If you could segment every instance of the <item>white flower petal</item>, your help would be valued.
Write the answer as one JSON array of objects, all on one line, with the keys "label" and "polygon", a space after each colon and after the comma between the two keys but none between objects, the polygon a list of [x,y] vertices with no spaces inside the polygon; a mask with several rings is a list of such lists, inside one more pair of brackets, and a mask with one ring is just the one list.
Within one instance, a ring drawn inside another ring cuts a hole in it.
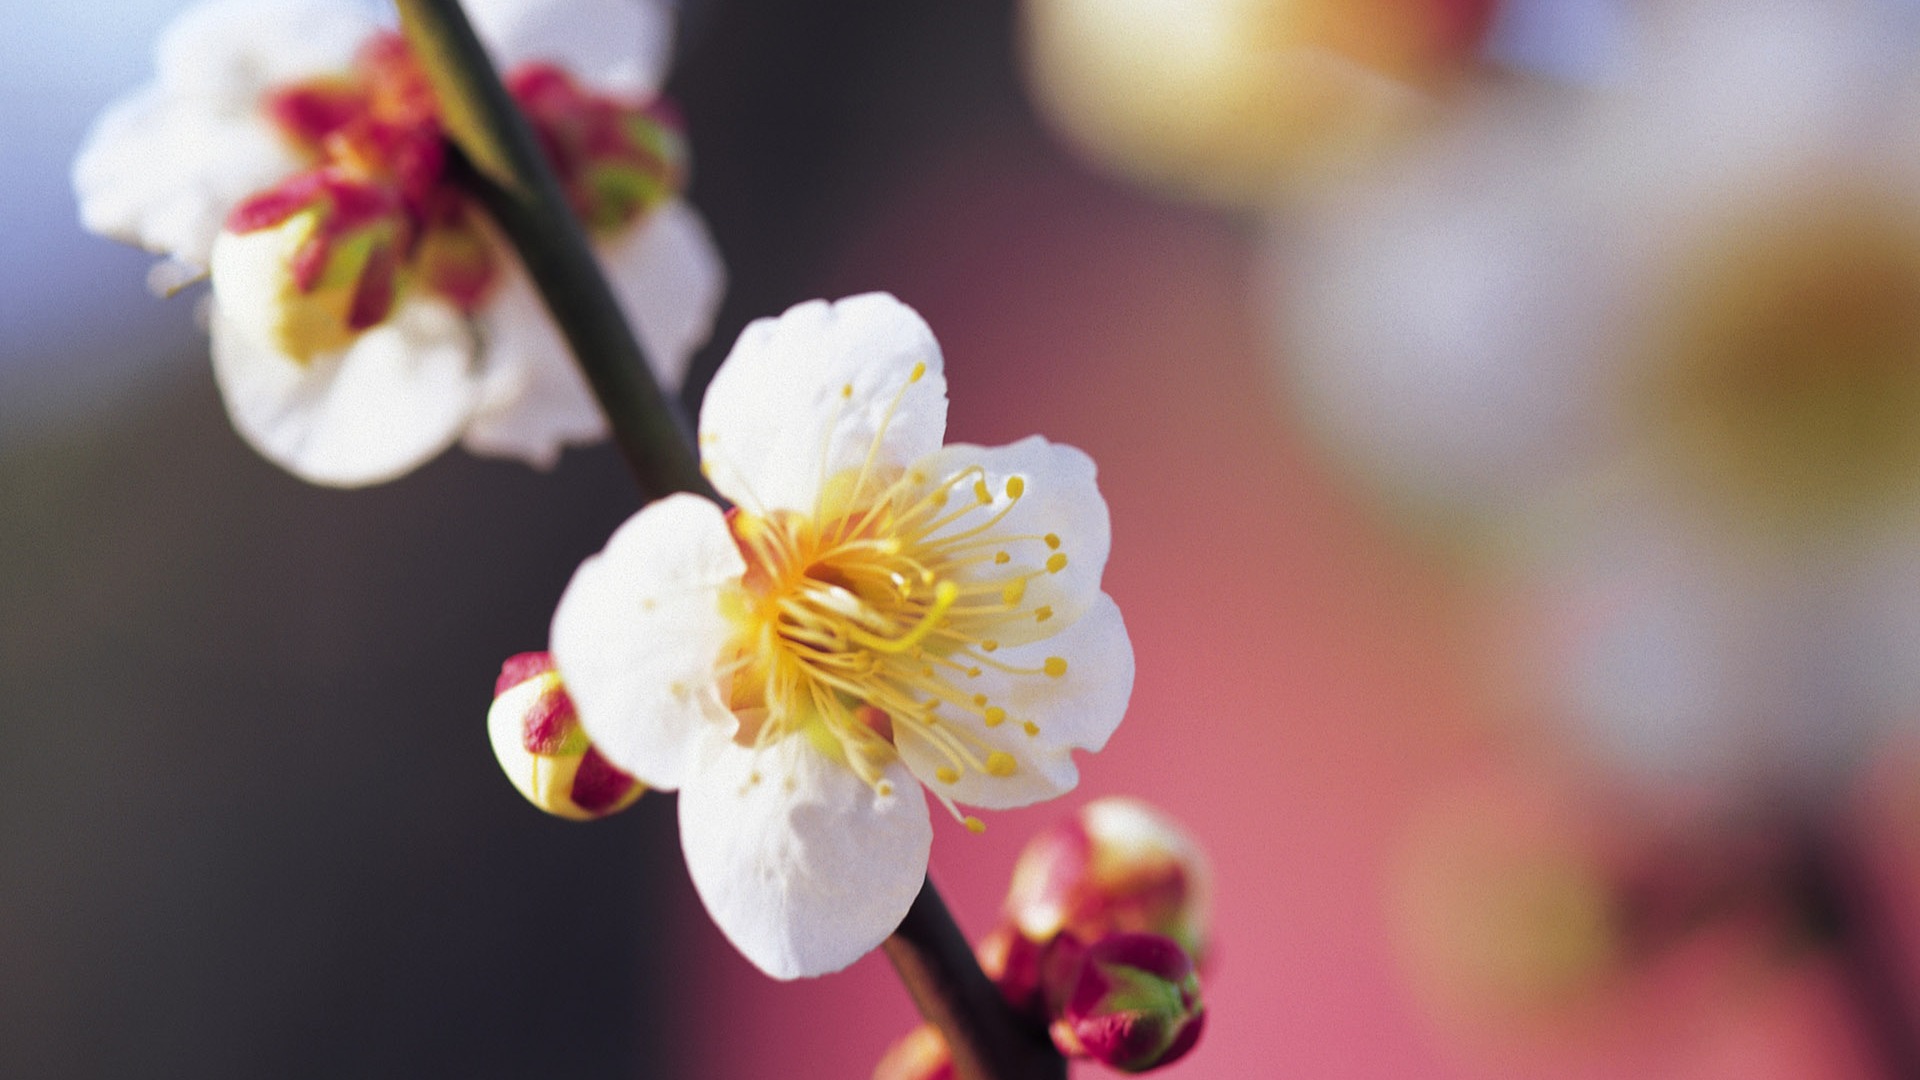
[{"label": "white flower petal", "polygon": [[907,766],[930,788],[960,803],[992,810],[1023,806],[1058,796],[1076,786],[1079,774],[1070,750],[1100,751],[1124,717],[1133,684],[1134,663],[1130,640],[1116,603],[1102,592],[1077,622],[1053,637],[994,654],[994,659],[1011,668],[1039,669],[1049,656],[1066,660],[1067,672],[1058,678],[1035,674],[1014,676],[988,666],[978,678],[957,680],[962,691],[986,695],[989,705],[1005,709],[1008,719],[989,729],[979,717],[947,707],[940,711],[942,723],[961,728],[992,750],[1004,750],[1018,762],[1013,776],[997,777],[975,768],[960,769],[957,783],[939,781],[938,770],[951,764],[946,754],[903,724],[896,727],[896,743]]},{"label": "white flower petal", "polygon": [[230,210],[244,198],[271,186],[299,169],[299,160],[266,122],[254,115],[221,115],[153,86],[113,105],[98,119],[75,162],[72,177],[83,226],[89,231],[151,250],[203,269],[209,261],[213,244]]},{"label": "white flower petal", "polygon": [[90,230],[204,267],[223,220],[235,204],[295,172],[303,164],[260,112],[260,96],[273,87],[348,68],[357,49],[379,25],[365,8],[336,0],[217,0],[190,8],[171,24],[159,42],[157,82],[109,106],[90,133],[74,165],[73,180],[84,226]]},{"label": "white flower petal", "polygon": [[464,6],[476,32],[503,73],[522,63],[541,61],[553,63],[596,90],[644,99],[657,95],[670,63],[674,25],[672,6],[659,0],[467,0]]},{"label": "white flower petal", "polygon": [[712,732],[703,741],[700,763],[678,798],[682,844],[692,880],[715,923],[752,963],[776,979],[821,975],[844,968],[881,943],[902,920],[924,881],[932,834],[922,791],[897,761],[887,770],[892,792],[883,796],[803,736],[791,736],[756,752]]},{"label": "white flower petal", "polygon": [[718,251],[699,213],[677,198],[661,206],[598,252],[610,283],[636,333],[662,386],[675,392],[683,382],[692,354],[710,338],[725,286],[725,270]]},{"label": "white flower petal", "polygon": [[463,445],[476,455],[517,458],[544,470],[555,465],[564,446],[589,445],[607,437],[607,422],[569,349],[532,284],[516,260],[504,259],[494,293],[476,316],[481,345],[478,403],[463,438]]},{"label": "white flower petal", "polygon": [[235,112],[255,110],[259,95],[274,87],[348,69],[365,40],[383,27],[371,8],[351,0],[210,0],[187,10],[166,29],[158,45],[158,84],[179,95],[193,96]]},{"label": "white flower petal", "polygon": [[213,369],[229,412],[240,434],[266,457],[308,481],[335,486],[358,486],[391,480],[432,458],[453,442],[472,408],[473,386],[469,371],[473,343],[459,311],[435,299],[404,300],[389,319],[358,337],[348,349],[301,364],[282,354],[275,346],[244,330],[217,299],[211,321]]},{"label": "white flower petal", "polygon": [[[941,354],[933,335],[919,315],[890,295],[874,292],[830,303],[816,300],[797,305],[775,319],[758,319],[745,329],[709,387],[700,415],[700,440],[704,465],[719,492],[757,514],[783,508],[811,513],[823,480],[858,470],[871,451],[880,470],[899,470],[938,449],[944,434],[947,404]],[[925,372],[916,383],[911,376],[922,364]]]},{"label": "white flower petal", "polygon": [[[608,435],[604,415],[539,295],[516,260],[504,260],[495,293],[477,315],[482,343],[480,401],[463,441],[468,450],[479,455],[516,458],[540,468],[552,468],[564,447],[596,443]],[[697,212],[675,199],[611,244],[596,248],[611,285],[662,387],[672,394],[681,385],[692,353],[708,338],[724,284],[724,270]]]},{"label": "white flower petal", "polygon": [[608,760],[654,789],[673,790],[688,782],[699,737],[708,726],[726,738],[736,730],[733,718],[720,698],[714,671],[733,628],[721,611],[722,592],[737,583],[746,569],[718,506],[694,495],[677,495],[649,504],[620,527],[602,552],[586,560],[575,573],[556,610],[551,631],[551,650],[588,736]]},{"label": "white flower petal", "polygon": [[[963,568],[954,578],[960,584],[1008,580],[1021,573],[1031,573],[1017,604],[982,634],[1009,646],[1054,634],[1072,623],[1096,600],[1112,537],[1107,507],[1097,487],[1095,463],[1083,451],[1034,436],[1006,446],[990,448],[954,443],[914,465],[935,483],[972,466],[982,467],[993,504],[955,522],[932,539],[966,530],[1011,503],[1012,507],[989,534],[1011,538],[1001,547],[1011,558],[1005,565],[986,560]],[[1008,480],[1017,476],[1025,487],[1019,500],[1007,495]],[[974,498],[972,484],[964,484],[951,495],[954,501]],[[1055,556],[1061,557],[1061,569],[1053,573],[1044,569]],[[1060,541],[1057,549],[1043,541],[1049,535]],[[1043,609],[1050,614],[1044,621],[1035,616]]]}]

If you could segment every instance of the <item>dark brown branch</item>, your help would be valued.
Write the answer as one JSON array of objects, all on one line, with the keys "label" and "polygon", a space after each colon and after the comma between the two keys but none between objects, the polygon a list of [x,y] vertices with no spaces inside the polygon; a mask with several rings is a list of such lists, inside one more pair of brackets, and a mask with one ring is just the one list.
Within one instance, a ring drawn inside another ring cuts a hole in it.
[{"label": "dark brown branch", "polygon": [[1065,1080],[1066,1063],[1039,1028],[1015,1015],[983,971],[932,882],[927,880],[899,928],[883,946],[923,1017],[945,1036],[959,1080]]}]

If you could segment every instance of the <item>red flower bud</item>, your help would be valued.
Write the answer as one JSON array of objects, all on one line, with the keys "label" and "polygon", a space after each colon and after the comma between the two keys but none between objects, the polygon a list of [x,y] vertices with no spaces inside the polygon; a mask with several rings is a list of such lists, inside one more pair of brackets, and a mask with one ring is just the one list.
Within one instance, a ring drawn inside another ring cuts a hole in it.
[{"label": "red flower bud", "polygon": [[550,813],[579,821],[609,816],[631,805],[646,790],[642,784],[610,764],[591,744],[580,727],[577,714],[548,653],[523,653],[506,660],[496,686],[496,697],[487,722],[497,759],[516,788],[534,805]]},{"label": "red flower bud", "polygon": [[1123,1072],[1141,1072],[1167,1065],[1187,1053],[1197,1043],[1206,1019],[1198,975],[1191,957],[1174,940],[1155,934],[1115,933],[1084,946],[1070,936],[1059,937],[1043,962],[1047,998],[1055,1004],[1055,1018],[1049,1030],[1057,1047],[1068,1057],[1088,1057]]},{"label": "red flower bud", "polygon": [[1025,936],[1042,946],[1063,932],[1091,942],[1116,931],[1167,935],[1198,959],[1205,955],[1210,874],[1198,846],[1165,815],[1137,800],[1107,797],[1085,805],[1075,817],[1036,836],[1022,852],[1016,864],[1006,904],[1007,915]]}]

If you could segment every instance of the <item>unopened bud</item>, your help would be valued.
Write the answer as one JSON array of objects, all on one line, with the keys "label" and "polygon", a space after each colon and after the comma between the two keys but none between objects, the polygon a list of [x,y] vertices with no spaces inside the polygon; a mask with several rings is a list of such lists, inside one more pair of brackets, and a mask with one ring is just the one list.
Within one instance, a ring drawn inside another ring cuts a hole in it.
[{"label": "unopened bud", "polygon": [[875,1068],[872,1080],[954,1080],[955,1074],[947,1044],[938,1030],[931,1025],[923,1024],[892,1045]]},{"label": "unopened bud", "polygon": [[1210,875],[1200,848],[1165,815],[1141,802],[1123,798],[1105,798],[1086,804],[1075,817],[1036,836],[1023,850],[1015,866],[1006,905],[1007,914],[1024,936],[1043,945],[1063,932],[1091,942],[1113,932],[1151,933],[1171,938],[1196,958],[1203,958],[1207,942],[1207,909],[1210,898]]},{"label": "unopened bud", "polygon": [[1050,1032],[1057,1048],[1068,1057],[1089,1057],[1121,1072],[1141,1072],[1167,1065],[1185,1055],[1197,1043],[1206,1017],[1193,958],[1174,940],[1155,934],[1115,933],[1082,947],[1071,935],[1058,938],[1046,961],[1049,998],[1057,1003]]},{"label": "unopened bud", "polygon": [[497,759],[513,784],[531,803],[550,814],[576,820],[589,820],[608,816],[628,807],[646,790],[640,783],[608,762],[591,744],[579,724],[577,714],[548,652],[518,654],[503,663],[487,725]]},{"label": "unopened bud", "polygon": [[413,232],[397,192],[381,186],[348,179],[328,169],[315,169],[242,203],[229,217],[213,248],[210,267],[220,312],[231,326],[301,363],[346,347],[362,332],[385,320],[396,303],[400,263]]}]

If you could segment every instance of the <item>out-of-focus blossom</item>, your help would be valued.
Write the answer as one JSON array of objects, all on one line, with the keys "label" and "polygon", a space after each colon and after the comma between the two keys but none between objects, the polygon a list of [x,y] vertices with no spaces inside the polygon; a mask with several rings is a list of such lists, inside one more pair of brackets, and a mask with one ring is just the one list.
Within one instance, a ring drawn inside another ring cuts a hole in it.
[{"label": "out-of-focus blossom", "polygon": [[873,1080],[954,1080],[955,1072],[947,1045],[938,1029],[929,1024],[922,1024],[893,1044],[874,1069]]},{"label": "out-of-focus blossom", "polygon": [[1627,914],[1610,837],[1589,818],[1588,807],[1561,789],[1501,782],[1475,787],[1472,798],[1433,808],[1417,822],[1393,868],[1390,909],[1400,948],[1417,989],[1442,1013],[1504,1027],[1551,1018],[1556,1012],[1592,998],[1624,967],[1628,945]]},{"label": "out-of-focus blossom", "polygon": [[1579,95],[1515,90],[1314,225],[1283,237],[1282,327],[1304,416],[1403,501],[1504,525],[1501,552],[1529,554],[1553,614],[1546,661],[1558,707],[1585,724],[1616,759],[1655,775],[1820,787],[1848,771],[1881,727],[1920,709],[1920,593],[1912,570],[1920,556],[1920,262],[1920,37],[1885,5],[1688,2],[1651,9],[1618,76]]},{"label": "out-of-focus blossom", "polygon": [[1173,939],[1198,959],[1206,955],[1211,876],[1202,850],[1170,818],[1138,800],[1110,796],[1084,805],[1076,815],[1030,839],[1015,865],[1005,911],[1014,928],[1031,942],[1045,944],[1064,931],[1088,942],[1115,931],[1159,934]]},{"label": "out-of-focus blossom", "polygon": [[632,805],[646,789],[599,754],[580,728],[577,713],[547,652],[518,654],[504,662],[488,718],[489,739],[504,773],[527,800],[550,814],[576,820],[590,820],[608,816]]},{"label": "out-of-focus blossom", "polygon": [[1052,124],[1091,158],[1132,177],[1204,199],[1234,203],[1263,203],[1284,189],[1317,187],[1373,161],[1420,126],[1469,71],[1488,22],[1492,0],[1024,0],[1020,14],[1029,84]]},{"label": "out-of-focus blossom", "polygon": [[1116,932],[1083,946],[1068,934],[1058,939],[1049,956],[1048,991],[1054,1017],[1049,1029],[1057,1048],[1067,1057],[1087,1057],[1122,1072],[1143,1072],[1173,1063],[1194,1048],[1204,1027],[1206,1017],[1197,968],[1185,948],[1162,935]]},{"label": "out-of-focus blossom", "polygon": [[718,925],[752,962],[779,979],[819,974],[848,965],[893,931],[922,885],[932,833],[922,786],[960,818],[957,803],[990,809],[1023,806],[1064,793],[1078,782],[1072,749],[1099,750],[1121,719],[1132,687],[1133,655],[1117,606],[1099,588],[1109,544],[1108,514],[1086,454],[1036,437],[1000,448],[942,444],[947,409],[941,352],[923,320],[893,297],[875,293],[831,303],[814,300],[748,326],[711,385],[699,421],[703,469],[736,510],[685,494],[648,505],[577,571],[555,614],[551,646],[591,739],[610,759],[652,787],[678,791],[682,842],[694,884]]},{"label": "out-of-focus blossom", "polygon": [[[472,451],[550,466],[564,446],[604,438],[605,422],[524,272],[476,206],[449,180],[437,106],[406,43],[352,0],[210,0],[186,11],[162,37],[157,81],[107,109],[75,162],[74,181],[86,227],[166,255],[152,281],[170,290],[210,270],[215,374],[238,431],[266,456],[311,482],[348,486],[391,480],[460,440]],[[657,99],[671,31],[671,12],[652,0],[474,0],[465,6],[548,151],[661,380],[675,384],[708,332],[723,282],[719,259],[699,217],[679,197],[686,159],[675,120]]]}]

